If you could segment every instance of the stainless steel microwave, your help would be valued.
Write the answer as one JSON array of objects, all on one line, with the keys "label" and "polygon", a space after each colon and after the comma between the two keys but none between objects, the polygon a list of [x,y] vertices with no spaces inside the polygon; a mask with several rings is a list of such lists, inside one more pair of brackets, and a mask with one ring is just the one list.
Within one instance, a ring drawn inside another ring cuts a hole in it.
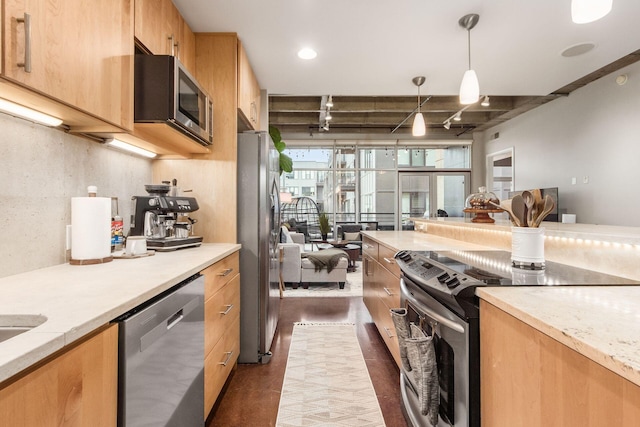
[{"label": "stainless steel microwave", "polygon": [[211,145],[213,141],[213,105],[212,100],[175,56],[167,55],[157,55],[135,54],[135,76],[134,121],[140,123],[165,123],[192,138],[199,143],[206,146]]}]

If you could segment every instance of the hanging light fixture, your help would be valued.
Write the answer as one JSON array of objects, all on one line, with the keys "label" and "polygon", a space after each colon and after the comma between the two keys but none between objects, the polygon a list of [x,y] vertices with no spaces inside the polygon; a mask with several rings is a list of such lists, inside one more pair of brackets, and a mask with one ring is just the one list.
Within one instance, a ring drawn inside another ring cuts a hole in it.
[{"label": "hanging light fixture", "polygon": [[329,95],[328,99],[325,105],[326,107],[331,108],[334,106],[332,99],[332,95]]},{"label": "hanging light fixture", "polygon": [[424,136],[426,133],[426,126],[425,121],[423,115],[420,111],[420,86],[425,82],[426,78],[423,76],[418,76],[413,78],[413,82],[418,88],[418,110],[414,118],[412,129],[412,136]]},{"label": "hanging light fixture", "polygon": [[444,123],[444,128],[447,130],[449,130],[451,126],[451,124],[450,120],[446,120]]},{"label": "hanging light fixture", "polygon": [[459,111],[454,115],[453,120],[456,121],[461,121],[461,115],[462,111]]},{"label": "hanging light fixture", "polygon": [[481,106],[485,107],[489,107],[490,105],[490,100],[489,96],[485,95],[482,102],[481,101]]},{"label": "hanging light fixture", "polygon": [[328,120],[332,120],[332,116],[330,112],[330,110],[331,109],[327,108],[325,118],[325,120],[330,121]]},{"label": "hanging light fixture", "polygon": [[613,0],[572,0],[571,5],[572,21],[578,24],[589,23],[598,20],[605,16],[611,11]]},{"label": "hanging light fixture", "polygon": [[468,14],[459,19],[458,23],[463,28],[467,30],[468,34],[468,70],[465,72],[461,83],[459,96],[461,104],[471,104],[476,103],[479,99],[479,82],[475,70],[471,69],[471,58],[470,35],[470,30],[473,29],[479,20],[479,14]]}]

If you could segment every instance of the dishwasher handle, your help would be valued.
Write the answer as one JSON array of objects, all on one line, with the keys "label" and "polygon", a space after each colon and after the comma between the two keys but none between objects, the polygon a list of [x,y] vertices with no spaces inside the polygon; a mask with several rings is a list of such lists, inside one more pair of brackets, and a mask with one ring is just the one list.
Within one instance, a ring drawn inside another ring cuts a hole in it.
[{"label": "dishwasher handle", "polygon": [[192,299],[180,309],[160,323],[140,338],[140,352],[143,352],[150,346],[159,339],[182,320],[186,316],[198,306],[199,302],[199,296]]},{"label": "dishwasher handle", "polygon": [[169,330],[172,328],[181,321],[184,317],[184,308],[182,308],[179,310],[167,320],[166,324],[166,329]]}]

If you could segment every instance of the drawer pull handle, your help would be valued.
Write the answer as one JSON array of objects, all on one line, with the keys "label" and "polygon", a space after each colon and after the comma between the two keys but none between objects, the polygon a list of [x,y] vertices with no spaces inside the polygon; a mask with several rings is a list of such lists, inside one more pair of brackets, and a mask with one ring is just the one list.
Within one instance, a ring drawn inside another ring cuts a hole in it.
[{"label": "drawer pull handle", "polygon": [[227,366],[227,365],[231,359],[233,354],[233,352],[225,352],[227,356],[225,361],[223,362],[219,362],[219,365]]},{"label": "drawer pull handle", "polygon": [[25,39],[25,43],[24,62],[18,63],[17,64],[18,67],[24,67],[25,72],[29,73],[32,71],[31,64],[31,17],[29,13],[24,13],[24,18],[16,18],[17,23],[24,23]]},{"label": "drawer pull handle", "polygon": [[227,309],[225,311],[221,311],[220,314],[225,315],[227,315],[232,309],[234,307],[233,304],[226,305]]},{"label": "drawer pull handle", "polygon": [[218,276],[225,277],[223,276],[228,276],[233,270],[233,268],[228,268],[230,269],[225,269],[225,270],[219,273],[218,272]]},{"label": "drawer pull handle", "polygon": [[396,260],[394,259],[392,259],[384,257],[383,259],[389,264],[396,264]]},{"label": "drawer pull handle", "polygon": [[395,338],[393,337],[396,336],[391,333],[389,328],[388,327],[384,327],[384,329],[389,338]]},{"label": "drawer pull handle", "polygon": [[383,290],[387,293],[388,296],[392,296],[395,294],[393,293],[388,289],[390,288],[384,287],[383,286]]},{"label": "drawer pull handle", "polygon": [[373,245],[365,244],[364,245],[366,249],[371,249],[375,247]]}]

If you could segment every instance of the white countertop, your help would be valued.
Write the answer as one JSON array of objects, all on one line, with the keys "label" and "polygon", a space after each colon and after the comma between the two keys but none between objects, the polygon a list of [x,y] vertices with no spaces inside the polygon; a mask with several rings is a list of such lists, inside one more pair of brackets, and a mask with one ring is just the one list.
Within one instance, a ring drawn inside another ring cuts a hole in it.
[{"label": "white countertop", "polygon": [[409,231],[363,231],[362,234],[371,238],[379,243],[389,246],[398,250],[413,250],[417,251],[432,250],[499,250],[494,248],[489,247],[457,240],[424,233]]},{"label": "white countertop", "polygon": [[[574,223],[566,223],[543,221],[540,227],[545,229],[545,235],[554,237],[590,241],[610,242],[612,243],[632,245],[640,245],[640,227],[617,226],[609,225]],[[461,227],[466,227],[487,230],[497,230],[511,233],[512,225],[510,221],[498,219],[493,223],[489,224],[485,223],[474,223],[468,218],[445,217],[443,218],[411,218],[412,221],[419,223],[446,225]]]},{"label": "white countertop", "polygon": [[501,288],[489,287],[476,289],[476,293],[483,299],[554,339],[634,383],[640,386],[640,286],[599,286],[579,287],[511,287]]},{"label": "white countertop", "polygon": [[80,266],[64,264],[7,277],[0,278],[0,321],[3,315],[41,315],[47,317],[47,321],[27,332],[0,343],[0,381],[4,380],[89,333],[154,296],[240,249],[240,244],[211,244],[170,252],[156,252],[154,256],[131,259],[117,259],[106,264],[86,265]]}]

